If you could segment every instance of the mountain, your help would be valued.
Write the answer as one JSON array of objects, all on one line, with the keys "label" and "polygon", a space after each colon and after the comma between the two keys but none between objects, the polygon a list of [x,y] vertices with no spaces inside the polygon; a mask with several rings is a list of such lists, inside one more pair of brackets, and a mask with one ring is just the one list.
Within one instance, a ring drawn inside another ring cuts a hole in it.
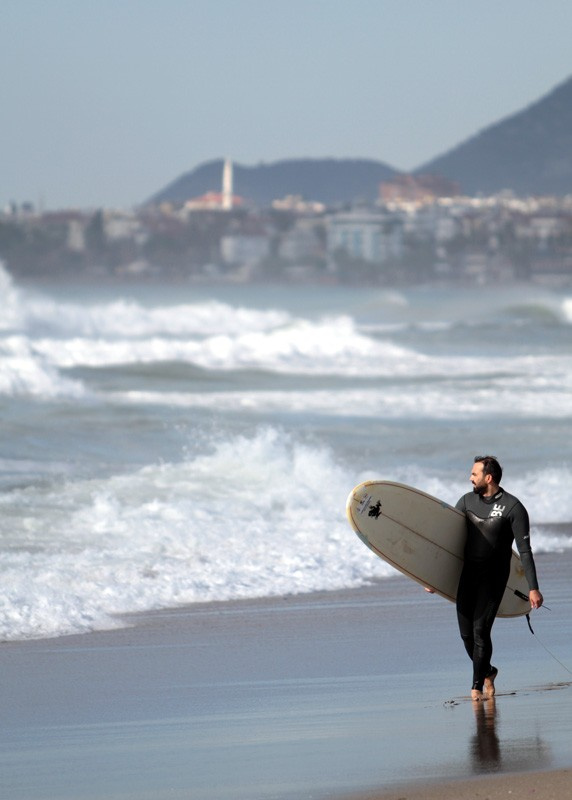
[{"label": "mountain", "polygon": [[[572,193],[572,77],[529,107],[490,126],[443,154],[417,168],[413,175],[427,174],[440,176],[457,184],[463,193],[470,195],[495,193],[509,188],[519,195],[563,195]],[[358,200],[372,201],[378,197],[380,183],[402,174],[383,162],[363,159],[292,159],[254,166],[234,165],[234,193],[261,206],[288,195],[300,195],[306,200],[323,202],[327,205],[339,205]],[[148,205],[165,201],[183,202],[211,191],[221,191],[223,160],[216,160],[201,165],[177,179],[148,200]]]},{"label": "mountain", "polygon": [[470,195],[494,193],[509,188],[519,195],[563,195],[572,193],[572,77],[537,102],[487,128],[447,152],[416,169],[415,174],[429,173],[439,175],[458,183],[463,193]]},{"label": "mountain", "polygon": [[[290,195],[301,195],[304,199],[332,205],[342,204],[357,200],[376,200],[379,193],[379,183],[390,179],[400,173],[381,162],[363,159],[300,159],[282,161],[254,166],[243,166],[235,163],[233,167],[234,193],[261,206],[268,205],[274,200]],[[215,160],[201,165],[177,179],[148,200],[146,204],[155,204],[163,202],[182,202],[210,191],[220,191],[222,183],[223,160]]]}]

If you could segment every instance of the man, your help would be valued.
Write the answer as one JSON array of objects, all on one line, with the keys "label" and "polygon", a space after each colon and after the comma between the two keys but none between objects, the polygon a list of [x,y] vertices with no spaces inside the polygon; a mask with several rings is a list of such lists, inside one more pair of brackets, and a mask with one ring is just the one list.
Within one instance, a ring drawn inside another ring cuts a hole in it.
[{"label": "man", "polygon": [[457,612],[459,628],[466,650],[473,663],[473,679],[471,698],[476,701],[492,698],[495,692],[494,682],[499,670],[491,664],[492,649],[491,629],[503,596],[509,574],[513,539],[516,543],[529,587],[529,600],[532,608],[539,608],[544,600],[539,590],[533,555],[530,546],[529,517],[526,510],[520,501],[501,488],[502,469],[496,458],[491,456],[476,456],[470,477],[474,490],[459,499],[456,508],[466,513],[468,534],[465,549],[465,561],[459,584],[457,598]]}]

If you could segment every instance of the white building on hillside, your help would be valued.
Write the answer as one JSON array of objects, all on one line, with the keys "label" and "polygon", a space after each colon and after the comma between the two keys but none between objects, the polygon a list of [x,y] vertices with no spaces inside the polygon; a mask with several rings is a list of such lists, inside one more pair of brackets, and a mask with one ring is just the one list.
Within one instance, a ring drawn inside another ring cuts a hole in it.
[{"label": "white building on hillside", "polygon": [[351,211],[336,214],[328,217],[326,222],[327,236],[327,252],[332,255],[338,252],[343,252],[351,258],[376,263],[383,263],[392,258],[398,258],[402,255],[403,245],[402,225],[398,220],[383,213],[367,210],[356,209]]},{"label": "white building on hillside", "polygon": [[253,232],[251,233],[239,233],[222,236],[220,242],[220,253],[222,261],[226,264],[243,265],[256,265],[270,254],[270,241],[267,235],[263,232]]}]

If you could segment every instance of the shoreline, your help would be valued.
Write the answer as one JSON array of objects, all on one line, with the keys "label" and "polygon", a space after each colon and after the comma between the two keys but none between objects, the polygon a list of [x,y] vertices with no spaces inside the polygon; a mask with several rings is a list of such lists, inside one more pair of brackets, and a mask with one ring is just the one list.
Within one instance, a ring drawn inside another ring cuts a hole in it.
[{"label": "shoreline", "polygon": [[405,785],[390,791],[368,793],[337,798],[337,800],[477,800],[484,797],[488,800],[504,800],[509,795],[520,798],[530,795],[536,795],[543,800],[568,800],[572,787],[572,769],[562,769],[498,775],[490,775],[450,782],[428,783],[422,787]]},{"label": "shoreline", "polygon": [[[572,679],[535,643],[524,620],[498,620],[494,628],[495,660],[500,669],[494,706],[487,701],[473,708],[468,696],[469,665],[457,635],[453,604],[427,594],[413,582],[399,576],[363,588],[265,599],[210,603],[121,617],[130,627],[58,638],[2,643],[0,665],[4,678],[3,714],[0,720],[0,772],[6,796],[14,800],[157,800],[196,797],[205,800],[395,800],[462,800],[480,796],[484,787],[491,800],[523,785],[551,787],[557,800],[569,797],[572,761],[569,749]],[[567,576],[572,553],[547,555],[538,559],[542,585],[555,610],[533,617],[533,628],[565,664],[572,662]]]}]

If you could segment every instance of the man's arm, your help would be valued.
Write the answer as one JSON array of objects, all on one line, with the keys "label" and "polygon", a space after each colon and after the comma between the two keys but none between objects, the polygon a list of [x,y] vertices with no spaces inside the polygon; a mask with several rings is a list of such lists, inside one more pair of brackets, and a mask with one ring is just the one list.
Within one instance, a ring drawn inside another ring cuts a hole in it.
[{"label": "man's arm", "polygon": [[530,527],[528,514],[522,503],[517,502],[515,506],[511,511],[510,518],[515,542],[520,555],[525,574],[529,587],[529,600],[533,609],[540,608],[543,602],[543,597],[539,589],[537,574],[530,542]]}]

